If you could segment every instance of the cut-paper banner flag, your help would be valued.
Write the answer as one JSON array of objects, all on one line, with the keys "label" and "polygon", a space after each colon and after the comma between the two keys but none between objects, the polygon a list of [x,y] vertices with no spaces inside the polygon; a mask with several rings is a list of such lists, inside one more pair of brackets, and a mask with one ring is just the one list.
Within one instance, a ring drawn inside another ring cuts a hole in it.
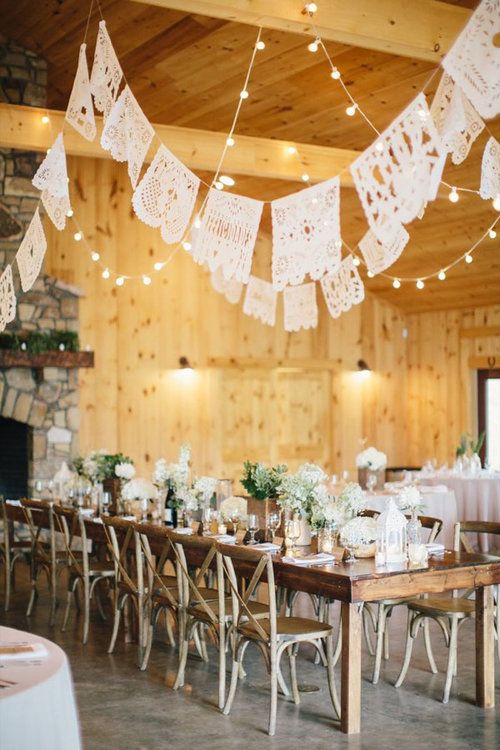
[{"label": "cut-paper banner flag", "polygon": [[100,20],[94,58],[90,81],[91,92],[93,96],[96,109],[103,113],[104,119],[107,118],[116,100],[123,75],[121,67],[107,31],[105,21]]},{"label": "cut-paper banner flag", "polygon": [[339,207],[340,201],[340,186],[339,177],[329,180],[271,202],[273,243],[272,262],[272,279],[274,288],[280,290],[286,286],[300,284],[308,274],[313,279],[318,279],[326,273],[333,271],[340,266],[342,244],[340,233]]},{"label": "cut-paper banner flag", "polygon": [[9,263],[0,277],[0,332],[3,331],[8,323],[15,319],[16,312],[16,298],[14,290],[14,285],[11,265]]},{"label": "cut-paper banner flag", "polygon": [[245,284],[249,281],[253,254],[263,206],[263,202],[238,195],[210,189],[199,230],[193,241],[192,255],[195,261],[200,264],[206,263],[211,271],[221,266],[225,279],[235,279]]},{"label": "cut-paper banner flag", "polygon": [[137,184],[141,168],[154,135],[154,131],[128,86],[125,87],[113,107],[105,123],[101,138],[101,144],[104,149],[110,151],[114,159],[120,162],[128,161],[128,172],[134,189]]},{"label": "cut-paper banner flag", "polygon": [[67,169],[63,137],[62,133],[60,133],[41,164],[32,180],[34,186],[42,191],[41,198],[47,213],[57,229],[61,230],[65,227],[67,214],[70,209]]},{"label": "cut-paper banner flag", "polygon": [[348,256],[342,262],[341,268],[337,273],[324,276],[321,280],[321,284],[324,296],[330,315],[334,318],[338,318],[343,312],[347,312],[353,305],[361,303],[364,298],[364,286],[357,269],[354,265],[352,256]]},{"label": "cut-paper banner flag", "polygon": [[500,144],[492,136],[488,141],[483,153],[481,173],[480,192],[481,199],[494,199],[500,196]]},{"label": "cut-paper banner flag", "polygon": [[443,67],[461,89],[479,114],[486,119],[494,118],[500,111],[500,51],[495,41],[500,31],[500,0],[482,0],[458,38],[442,61]]},{"label": "cut-paper banner flag", "polygon": [[86,54],[86,44],[82,44],[80,48],[78,66],[66,113],[65,118],[83,137],[90,141],[95,140],[96,128],[90,85]]},{"label": "cut-paper banner flag", "polygon": [[276,323],[277,292],[271,283],[254,276],[250,276],[245,296],[243,308],[244,314],[251,316],[259,320],[263,323],[272,326]]},{"label": "cut-paper banner flag", "polygon": [[284,310],[284,327],[286,331],[292,332],[316,327],[318,323],[318,311],[316,297],[316,285],[313,281],[297,286],[290,286],[285,288],[283,292]]},{"label": "cut-paper banner flag", "polygon": [[473,143],[484,128],[484,123],[461,90],[453,81],[448,74],[444,72],[430,109],[431,115],[441,140],[443,148],[450,153],[453,164],[460,164],[467,156]]},{"label": "cut-paper banner flag", "polygon": [[242,283],[233,279],[226,280],[223,275],[222,270],[219,266],[211,275],[211,280],[212,286],[216,291],[224,296],[229,303],[233,304],[237,304],[240,300],[243,287]]},{"label": "cut-paper banner flag", "polygon": [[377,238],[370,229],[359,242],[358,245],[363,255],[368,270],[375,275],[387,269],[398,259],[409,240],[409,234],[401,224],[398,233],[396,234],[392,243],[388,244],[383,244],[379,242]]},{"label": "cut-paper banner flag", "polygon": [[38,207],[37,207],[32,219],[16,255],[16,259],[19,271],[22,289],[26,293],[33,285],[39,274],[47,247],[47,244],[43,229]]},{"label": "cut-paper banner flag", "polygon": [[161,145],[135,191],[132,200],[134,209],[138,217],[147,224],[154,227],[161,227],[161,234],[164,241],[171,244],[181,241],[187,228],[195,203],[200,183],[199,178],[180,162],[165,146]]},{"label": "cut-paper banner flag", "polygon": [[399,230],[399,224],[410,222],[418,216],[424,204],[428,201],[435,183],[435,170],[442,168],[440,141],[424,96],[421,92],[378,138],[376,142],[362,153],[351,166],[350,170],[369,225],[381,243],[391,243]]}]

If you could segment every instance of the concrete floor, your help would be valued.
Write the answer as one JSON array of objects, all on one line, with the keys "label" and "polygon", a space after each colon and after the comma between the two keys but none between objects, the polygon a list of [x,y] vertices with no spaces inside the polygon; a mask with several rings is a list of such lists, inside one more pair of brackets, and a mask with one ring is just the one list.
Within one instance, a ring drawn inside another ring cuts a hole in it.
[{"label": "concrete floor", "polygon": [[[459,635],[459,670],[448,706],[440,702],[444,679],[443,671],[434,676],[429,671],[421,637],[416,645],[407,679],[402,688],[396,690],[393,686],[401,664],[406,616],[402,608],[394,613],[391,625],[391,659],[383,664],[380,682],[374,687],[370,681],[372,659],[365,650],[363,658],[362,707],[362,734],[350,737],[341,734],[328,697],[325,669],[313,664],[308,646],[298,657],[299,683],[320,687],[318,692],[303,693],[299,707],[283,697],[279,698],[277,731],[273,739],[266,734],[269,698],[267,677],[261,655],[250,645],[245,661],[247,677],[239,686],[231,714],[225,718],[217,709],[217,664],[215,650],[210,648],[210,664],[203,663],[193,655],[188,662],[185,687],[177,693],[171,690],[177,663],[177,653],[159,639],[155,641],[147,671],[140,673],[135,664],[135,644],[125,644],[121,632],[114,656],[106,654],[111,627],[93,612],[89,642],[86,646],[81,645],[78,619],[74,613],[66,634],[60,631],[61,608],[55,628],[48,626],[48,594],[44,590],[29,622],[24,613],[28,597],[28,584],[25,575],[20,575],[10,611],[4,614],[1,594],[0,623],[35,632],[56,642],[65,650],[70,660],[75,684],[85,750],[160,750],[164,749],[241,750],[291,750],[303,743],[315,749],[338,748],[342,750],[420,750],[433,747],[437,750],[500,749],[500,710],[481,710],[474,705],[474,623],[464,623]],[[446,650],[438,630],[431,624],[435,657],[441,671],[445,667]],[[500,669],[497,662],[496,699],[500,705]],[[304,597],[301,614],[307,614],[308,602]],[[337,622],[338,613],[335,607],[333,622]]]}]

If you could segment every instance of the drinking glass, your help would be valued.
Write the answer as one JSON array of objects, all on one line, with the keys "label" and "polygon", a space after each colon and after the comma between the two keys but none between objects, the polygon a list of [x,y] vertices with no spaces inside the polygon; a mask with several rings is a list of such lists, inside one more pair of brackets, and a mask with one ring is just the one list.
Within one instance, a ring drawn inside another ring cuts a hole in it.
[{"label": "drinking glass", "polygon": [[248,514],[248,529],[251,535],[250,539],[248,543],[250,545],[256,545],[255,534],[259,527],[258,523],[258,519],[256,514]]},{"label": "drinking glass", "polygon": [[202,510],[202,514],[203,534],[207,536],[210,532],[210,529],[212,517],[212,509],[208,506],[204,506]]},{"label": "drinking glass", "polygon": [[342,473],[342,479],[346,484],[349,480],[350,476],[350,474],[348,470],[343,470]]},{"label": "drinking glass", "polygon": [[103,491],[101,498],[101,515],[108,516],[109,514],[109,507],[111,503],[111,493],[108,491]]},{"label": "drinking glass", "polygon": [[271,535],[271,542],[274,537],[277,530],[280,524],[280,513],[276,512],[271,512],[273,513],[268,514],[267,521],[267,528]]},{"label": "drinking glass", "polygon": [[286,538],[292,542],[291,549],[291,553],[294,557],[296,547],[296,543],[300,536],[300,521],[296,519],[290,519],[286,521],[285,530]]},{"label": "drinking glass", "polygon": [[342,540],[343,546],[347,549],[348,553],[348,557],[343,562],[350,564],[356,562],[356,558],[354,554],[354,550],[356,546],[352,541],[351,537],[343,537]]},{"label": "drinking glass", "polygon": [[369,472],[367,478],[367,488],[370,494],[373,494],[374,492],[375,487],[377,483],[377,475],[373,472]]}]

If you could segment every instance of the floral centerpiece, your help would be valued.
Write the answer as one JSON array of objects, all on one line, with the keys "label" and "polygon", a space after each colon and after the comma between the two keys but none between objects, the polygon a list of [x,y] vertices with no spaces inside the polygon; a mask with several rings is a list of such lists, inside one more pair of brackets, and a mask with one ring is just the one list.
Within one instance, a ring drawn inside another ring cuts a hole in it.
[{"label": "floral centerpiece", "polygon": [[268,468],[263,464],[244,461],[244,475],[241,481],[242,486],[246,489],[250,496],[258,500],[275,499],[278,495],[278,489],[284,476],[287,471],[287,466],[283,464]]},{"label": "floral centerpiece", "polygon": [[130,478],[135,475],[135,470],[132,459],[121,453],[112,454],[103,449],[91,451],[83,456],[76,457],[73,461],[74,468],[78,475],[84,477],[94,483],[116,478],[120,476],[116,471],[117,466],[128,467],[125,469],[127,475],[122,478]]},{"label": "floral centerpiece", "polygon": [[374,557],[376,550],[377,528],[377,523],[375,519],[370,517],[356,516],[350,520],[342,527],[341,538],[343,545],[350,550],[355,557]]},{"label": "floral centerpiece", "polygon": [[[371,446],[360,452],[356,457],[356,464],[358,471],[358,479],[359,483],[363,489],[367,488],[368,484],[371,484],[371,489],[383,489],[385,477],[385,468],[387,464],[387,457],[385,453],[378,451],[375,447]],[[368,482],[370,476],[374,477],[375,481]]]},{"label": "floral centerpiece", "polygon": [[157,489],[153,483],[144,478],[137,477],[129,480],[124,485],[121,493],[126,512],[130,512],[134,515],[139,516],[145,519],[147,516],[150,504],[156,499]]},{"label": "floral centerpiece", "polygon": [[183,444],[180,449],[177,463],[169,463],[165,458],[161,458],[156,461],[152,479],[153,483],[161,490],[166,490],[166,497],[168,508],[176,509],[181,505],[182,501],[180,495],[188,489],[190,468],[191,450],[189,444]]},{"label": "floral centerpiece", "polygon": [[310,543],[310,523],[314,515],[317,522],[321,512],[327,512],[328,500],[328,491],[325,483],[328,477],[321,467],[314,464],[302,464],[295,473],[284,475],[278,489],[278,505],[292,516],[298,516],[301,520],[301,534],[297,544],[301,546]]},{"label": "floral centerpiece", "polygon": [[410,511],[410,513],[423,513],[424,507],[420,490],[415,485],[403,487],[398,496],[398,505],[401,511]]}]

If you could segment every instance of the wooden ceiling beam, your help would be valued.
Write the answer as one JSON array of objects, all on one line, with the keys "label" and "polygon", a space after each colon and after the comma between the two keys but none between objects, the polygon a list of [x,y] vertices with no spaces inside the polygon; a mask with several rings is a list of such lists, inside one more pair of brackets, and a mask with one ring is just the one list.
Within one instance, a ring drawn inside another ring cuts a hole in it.
[{"label": "wooden ceiling beam", "polygon": [[[294,143],[287,141],[236,135],[236,146],[227,150],[223,171],[233,175],[245,175],[301,182],[301,175],[307,173],[312,182],[322,181],[341,173],[360,153],[353,150]],[[24,150],[45,151],[50,147],[65,123],[63,112],[52,110],[0,103],[0,147]],[[154,125],[155,130],[163,143],[184,163],[192,169],[215,171],[226,137],[224,133],[164,125]],[[98,158],[111,158],[109,153],[100,147],[100,136],[102,129],[102,118],[96,118],[98,132],[95,140],[91,143],[82,137],[67,123],[64,136],[66,151],[70,155]],[[341,177],[341,185],[352,187],[352,180],[347,170]],[[156,138],[146,160],[151,161],[158,146]],[[296,145],[297,154],[289,154],[288,147]],[[50,124],[42,124],[43,115],[49,115]]]},{"label": "wooden ceiling beam", "polygon": [[[314,16],[314,24],[324,40],[331,40],[340,43],[417,59],[439,62],[448,50],[472,14],[469,9],[436,0],[419,0],[415,2],[404,2],[395,0],[318,0],[318,10]],[[314,29],[310,17],[301,11],[305,3],[287,0],[184,0],[133,0],[141,3],[263,27],[269,29],[314,35]]]}]

